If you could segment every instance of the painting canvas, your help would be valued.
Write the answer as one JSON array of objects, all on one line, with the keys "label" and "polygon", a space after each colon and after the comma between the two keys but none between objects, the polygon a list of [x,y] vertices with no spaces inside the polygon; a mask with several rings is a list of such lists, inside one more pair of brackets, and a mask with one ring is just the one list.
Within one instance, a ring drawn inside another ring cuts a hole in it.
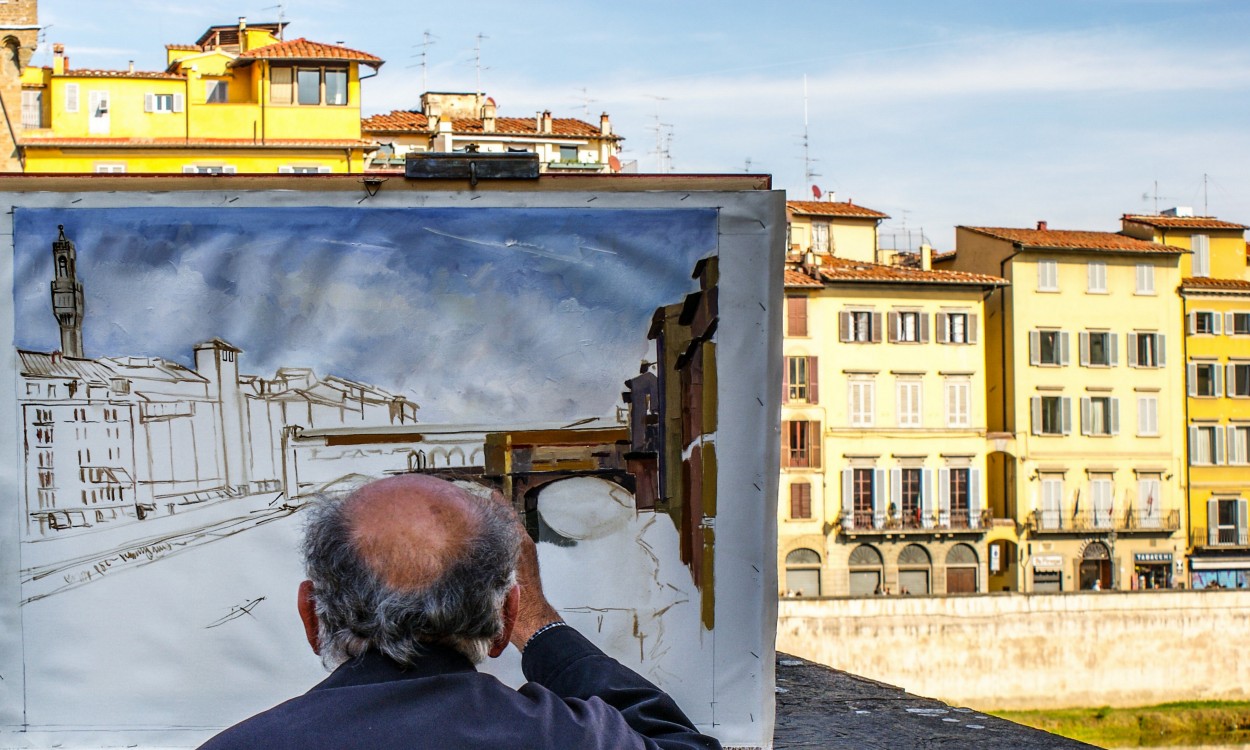
[{"label": "painting canvas", "polygon": [[[2,724],[31,746],[194,745],[219,729],[305,690],[325,675],[303,641],[294,609],[301,510],[321,493],[341,491],[369,478],[409,472],[430,473],[510,500],[537,541],[548,592],[564,617],[613,655],[670,691],[697,724],[732,745],[763,746],[771,730],[770,524],[769,453],[777,413],[765,360],[776,285],[766,277],[777,232],[766,193],[728,211],[716,202],[659,195],[539,205],[498,194],[484,204],[403,205],[259,194],[232,201],[201,195],[138,201],[90,195],[12,198],[10,391],[3,556]],[[484,666],[512,685],[523,681],[513,655]]]}]

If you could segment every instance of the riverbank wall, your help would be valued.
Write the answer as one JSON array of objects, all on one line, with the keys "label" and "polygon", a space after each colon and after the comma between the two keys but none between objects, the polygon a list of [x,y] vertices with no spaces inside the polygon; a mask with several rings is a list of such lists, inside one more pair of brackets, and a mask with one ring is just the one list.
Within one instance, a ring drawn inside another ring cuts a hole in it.
[{"label": "riverbank wall", "polygon": [[862,676],[899,686],[910,692],[984,710],[1018,710],[1099,706],[1134,707],[1189,700],[1250,700],[1250,591],[1207,590],[1143,592],[1082,592],[1025,595],[1016,593],[972,596],[784,599],[779,604],[777,649]]}]

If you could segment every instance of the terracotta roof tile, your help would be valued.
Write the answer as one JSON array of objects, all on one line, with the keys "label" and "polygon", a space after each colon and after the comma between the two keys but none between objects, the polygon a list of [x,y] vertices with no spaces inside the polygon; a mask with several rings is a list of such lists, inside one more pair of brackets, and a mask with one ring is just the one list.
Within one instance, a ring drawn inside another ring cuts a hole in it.
[{"label": "terracotta roof tile", "polygon": [[1245,292],[1250,292],[1250,281],[1239,279],[1225,279],[1202,277],[1191,277],[1182,279],[1182,287],[1188,289],[1203,289]]},{"label": "terracotta roof tile", "polygon": [[[599,126],[573,118],[552,118],[552,132],[548,134],[540,133],[536,118],[496,117],[495,134],[522,135],[534,137],[550,136],[588,138],[601,137]],[[416,111],[396,110],[389,113],[370,116],[362,121],[362,130],[368,132],[429,132],[429,119],[426,114]],[[452,118],[452,132],[458,134],[486,134],[481,118]],[[613,140],[622,140],[620,136],[614,134],[607,137]]]},{"label": "terracotta roof tile", "polygon": [[[828,256],[824,256],[824,261],[820,268],[821,277],[828,283],[851,282],[878,283],[968,285],[985,286],[1002,286],[1008,283],[1003,279],[989,275],[957,271],[933,270],[926,271],[916,268],[878,264]],[[790,286],[791,273],[810,279],[806,274],[787,269],[785,285]]]},{"label": "terracotta roof tile", "polygon": [[1167,245],[1135,239],[1121,234],[1108,232],[992,227],[975,227],[963,226],[962,229],[1020,244],[1027,249],[1039,249],[1082,250],[1142,254],[1185,254],[1189,251]]},{"label": "terracotta roof tile", "polygon": [[193,44],[166,44],[165,47],[167,50],[180,51],[202,51],[202,49],[199,45]]},{"label": "terracotta roof tile", "polygon": [[197,138],[188,140],[183,138],[108,138],[40,137],[36,136],[19,139],[22,147],[108,147],[131,148],[184,148],[189,147],[248,148],[262,149],[267,148],[341,148],[376,147],[376,142],[368,140],[330,139],[268,139],[263,143],[248,139],[227,139]]},{"label": "terracotta roof tile", "polygon": [[1157,215],[1140,215],[1124,214],[1122,220],[1157,228],[1175,228],[1221,230],[1245,230],[1250,228],[1244,225],[1204,216],[1188,217]]},{"label": "terracotta roof tile", "polygon": [[787,201],[787,207],[792,213],[804,215],[838,216],[843,217],[885,219],[890,218],[887,214],[848,202],[816,201]]},{"label": "terracotta roof tile", "polygon": [[68,77],[117,78],[158,79],[166,79],[183,80],[187,77],[181,74],[171,73],[163,71],[141,71],[86,69],[74,69],[66,71],[63,75]]},{"label": "terracotta roof tile", "polygon": [[784,272],[784,287],[823,287],[822,282],[801,271],[790,268],[786,268]]},{"label": "terracotta roof tile", "polygon": [[368,64],[376,68],[385,62],[380,58],[371,54],[341,46],[309,41],[304,38],[298,39],[275,43],[240,53],[239,62],[261,59],[316,60],[336,60],[353,61]]}]

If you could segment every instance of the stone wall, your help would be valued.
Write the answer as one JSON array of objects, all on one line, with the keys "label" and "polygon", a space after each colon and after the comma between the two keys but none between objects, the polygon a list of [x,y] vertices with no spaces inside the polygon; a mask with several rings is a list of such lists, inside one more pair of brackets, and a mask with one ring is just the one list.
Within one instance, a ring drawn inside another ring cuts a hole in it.
[{"label": "stone wall", "polygon": [[863,676],[897,685],[913,693],[986,710],[1101,706],[1132,707],[1184,700],[1250,700],[1250,591],[1095,592],[1029,595],[1001,594],[982,596],[784,600],[780,601],[776,649]]},{"label": "stone wall", "polygon": [[37,0],[12,0],[0,4],[0,172],[21,172],[22,168],[16,145],[21,132],[21,90],[20,77],[22,68],[28,64],[36,48],[38,32],[33,26],[37,23]]}]

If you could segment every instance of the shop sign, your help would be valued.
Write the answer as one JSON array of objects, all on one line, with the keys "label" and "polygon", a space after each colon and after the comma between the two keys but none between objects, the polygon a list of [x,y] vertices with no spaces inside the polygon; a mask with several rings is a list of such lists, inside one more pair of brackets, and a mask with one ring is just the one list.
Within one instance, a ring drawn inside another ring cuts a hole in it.
[{"label": "shop sign", "polygon": [[1063,555],[1034,555],[1031,559],[1031,563],[1034,570],[1061,570],[1063,566]]},{"label": "shop sign", "polygon": [[1171,563],[1173,559],[1173,554],[1169,552],[1154,552],[1150,553],[1136,553],[1134,558],[1136,563]]}]

